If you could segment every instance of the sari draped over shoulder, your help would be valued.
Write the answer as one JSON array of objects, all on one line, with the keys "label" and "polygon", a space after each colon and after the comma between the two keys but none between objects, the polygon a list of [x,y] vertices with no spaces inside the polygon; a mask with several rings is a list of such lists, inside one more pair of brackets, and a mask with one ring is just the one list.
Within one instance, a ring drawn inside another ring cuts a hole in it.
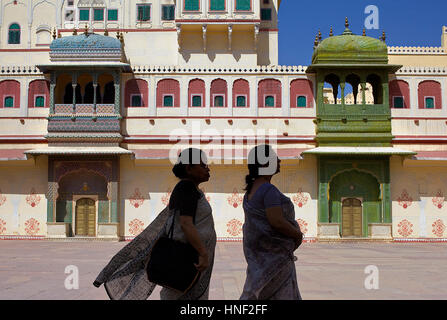
[{"label": "sari draped over shoulder", "polygon": [[[245,216],[245,222],[243,226],[243,248],[245,257],[247,261],[247,277],[240,300],[300,300],[301,298],[298,286],[295,267],[295,258],[293,253],[295,248],[295,242],[292,238],[288,238],[272,228],[267,219],[266,212],[264,209],[259,209],[251,205],[246,195],[245,195],[243,204]],[[299,229],[299,225],[295,220],[295,215],[293,203],[287,197],[283,197],[289,200],[281,203],[283,211],[284,217],[297,228]]]},{"label": "sari draped over shoulder", "polygon": [[[146,267],[153,246],[159,238],[166,235],[174,219],[175,219],[174,231],[174,239],[186,242],[184,234],[180,227],[179,216],[174,210],[170,210],[167,206],[145,230],[115,255],[97,277],[95,282],[99,284],[103,284],[110,299],[115,300],[147,300],[157,285],[148,280],[146,272]],[[184,294],[174,290],[163,288],[161,294],[163,299],[195,300],[208,298],[209,285],[213,266],[216,241],[216,236],[211,207],[204,195],[199,199],[196,214],[196,227],[203,242],[207,249],[210,260],[210,266],[203,272],[194,287]]]}]

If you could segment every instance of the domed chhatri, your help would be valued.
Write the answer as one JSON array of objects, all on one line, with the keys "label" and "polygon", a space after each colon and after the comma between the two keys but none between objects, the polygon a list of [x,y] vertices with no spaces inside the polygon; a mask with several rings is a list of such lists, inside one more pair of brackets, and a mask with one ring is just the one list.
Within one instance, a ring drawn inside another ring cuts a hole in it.
[{"label": "domed chhatri", "polygon": [[318,46],[316,46],[312,59],[312,64],[388,64],[388,49],[386,43],[377,39],[365,36],[360,36],[353,34],[347,26],[343,34],[338,36],[332,36],[320,42]]},{"label": "domed chhatri", "polygon": [[91,33],[83,34],[60,38],[54,40],[50,46],[50,57],[52,61],[71,60],[84,60],[117,61],[121,60],[122,52],[122,44],[117,38]]}]

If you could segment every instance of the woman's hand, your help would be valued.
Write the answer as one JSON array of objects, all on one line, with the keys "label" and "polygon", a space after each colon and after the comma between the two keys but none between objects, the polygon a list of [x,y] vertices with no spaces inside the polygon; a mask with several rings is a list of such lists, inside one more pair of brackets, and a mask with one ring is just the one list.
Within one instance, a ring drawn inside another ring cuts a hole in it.
[{"label": "woman's hand", "polygon": [[201,272],[205,270],[209,267],[209,258],[207,253],[199,255],[199,260],[198,264],[195,264],[195,267]]}]

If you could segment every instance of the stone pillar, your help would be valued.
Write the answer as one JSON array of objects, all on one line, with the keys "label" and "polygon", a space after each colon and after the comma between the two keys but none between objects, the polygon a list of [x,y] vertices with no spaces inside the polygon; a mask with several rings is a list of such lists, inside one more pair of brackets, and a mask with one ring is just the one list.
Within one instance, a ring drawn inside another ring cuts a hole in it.
[{"label": "stone pillar", "polygon": [[291,115],[290,95],[290,84],[289,79],[286,75],[281,79],[282,91],[282,115],[285,117],[290,117]]},{"label": "stone pillar", "polygon": [[227,94],[227,98],[226,96],[227,102],[228,114],[229,116],[233,116],[233,79],[234,78],[230,77],[227,82],[227,89],[228,87]]},{"label": "stone pillar", "polygon": [[77,79],[77,74],[73,74],[72,79],[73,95],[73,113],[76,113],[76,95]]},{"label": "stone pillar", "polygon": [[93,112],[96,113],[97,107],[97,96],[98,78],[98,74],[94,74],[93,79],[93,91],[94,89],[93,98]]},{"label": "stone pillar", "polygon": [[53,73],[51,74],[50,85],[50,99],[49,104],[50,110],[50,114],[54,114],[55,112],[55,97],[56,79],[57,77],[55,73]]}]

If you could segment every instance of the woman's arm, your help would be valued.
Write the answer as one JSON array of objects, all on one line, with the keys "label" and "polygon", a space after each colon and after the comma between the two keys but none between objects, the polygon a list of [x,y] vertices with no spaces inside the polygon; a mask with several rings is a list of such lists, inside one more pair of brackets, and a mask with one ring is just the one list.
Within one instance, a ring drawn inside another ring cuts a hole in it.
[{"label": "woman's arm", "polygon": [[184,233],[187,241],[195,248],[199,255],[199,261],[197,265],[196,263],[196,268],[200,271],[204,271],[209,265],[209,260],[208,253],[199,236],[199,234],[193,222],[193,218],[190,216],[180,216],[180,223],[182,230]]},{"label": "woman's arm", "polygon": [[293,226],[293,225],[284,218],[282,210],[282,207],[274,207],[266,209],[266,214],[269,224],[276,230],[286,236],[294,239],[296,243],[296,249],[301,245],[303,239],[303,235],[301,231]]}]

